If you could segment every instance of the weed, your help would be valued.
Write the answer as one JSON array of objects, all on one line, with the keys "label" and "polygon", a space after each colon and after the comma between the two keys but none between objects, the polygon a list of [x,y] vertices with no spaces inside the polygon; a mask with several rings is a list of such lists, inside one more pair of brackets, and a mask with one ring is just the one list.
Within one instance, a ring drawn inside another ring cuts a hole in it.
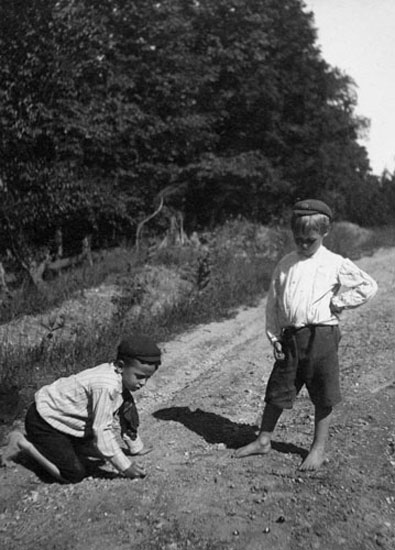
[{"label": "weed", "polygon": [[[238,306],[254,304],[267,290],[273,268],[280,257],[293,248],[292,234],[288,229],[264,227],[241,220],[234,220],[210,233],[200,234],[200,243],[163,248],[151,246],[149,250],[138,253],[124,246],[97,254],[93,267],[87,266],[72,270],[55,280],[47,282],[45,294],[23,287],[14,293],[14,302],[4,306],[1,321],[14,320],[3,332],[3,344],[0,349],[0,376],[3,395],[12,390],[19,395],[18,412],[31,399],[34,391],[43,384],[114,358],[117,344],[122,334],[136,331],[150,333],[159,341],[165,341],[192,325],[224,318]],[[84,300],[84,289],[99,286],[104,281],[120,290],[108,304],[100,305],[100,295],[90,307],[82,306],[77,318],[72,317],[67,329],[68,338],[62,338],[55,322],[51,322],[36,342],[29,333],[29,325],[18,331],[12,330],[22,314],[44,312],[71,298]],[[366,230],[345,221],[334,226],[325,244],[334,251],[353,258],[371,251],[380,246],[393,246],[395,242],[395,229]]]}]

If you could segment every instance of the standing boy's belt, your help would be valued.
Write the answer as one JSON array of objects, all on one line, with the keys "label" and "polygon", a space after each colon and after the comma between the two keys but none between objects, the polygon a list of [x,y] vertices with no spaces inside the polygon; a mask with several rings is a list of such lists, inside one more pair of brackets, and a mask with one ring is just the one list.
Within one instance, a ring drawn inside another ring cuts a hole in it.
[{"label": "standing boy's belt", "polygon": [[325,327],[330,328],[338,325],[317,324],[309,324],[300,327],[290,326],[282,329],[283,335],[288,336],[286,335],[290,336],[295,334],[303,330],[308,330],[312,332],[317,328],[320,327]]}]

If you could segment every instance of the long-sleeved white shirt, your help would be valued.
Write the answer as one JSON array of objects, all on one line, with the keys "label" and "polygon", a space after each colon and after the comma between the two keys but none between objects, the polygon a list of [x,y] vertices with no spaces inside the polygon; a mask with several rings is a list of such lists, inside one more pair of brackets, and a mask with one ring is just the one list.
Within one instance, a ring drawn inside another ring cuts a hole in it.
[{"label": "long-sleeved white shirt", "polygon": [[131,464],[119,445],[113,428],[114,416],[122,404],[122,377],[111,363],[106,363],[95,367],[84,370],[74,375],[67,377],[60,378],[53,383],[45,386],[36,392],[35,397],[36,406],[40,415],[48,424],[62,432],[77,437],[92,437],[97,448],[101,455],[112,463],[120,472],[124,472]]},{"label": "long-sleeved white shirt", "polygon": [[266,313],[266,333],[271,342],[281,339],[282,329],[292,326],[297,328],[312,324],[338,325],[338,318],[331,310],[331,304],[337,307],[348,309],[358,307],[374,296],[377,290],[377,284],[370,276],[355,265],[352,261],[330,251],[321,245],[313,256],[306,258],[302,257],[295,251],[288,254],[278,263],[274,271],[267,298]]}]

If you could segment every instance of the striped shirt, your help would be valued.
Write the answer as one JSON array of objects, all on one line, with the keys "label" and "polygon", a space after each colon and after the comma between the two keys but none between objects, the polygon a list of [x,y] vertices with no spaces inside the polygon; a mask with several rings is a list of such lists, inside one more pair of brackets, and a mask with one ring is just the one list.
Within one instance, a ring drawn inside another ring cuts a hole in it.
[{"label": "striped shirt", "polygon": [[312,324],[337,325],[339,321],[338,316],[331,311],[331,304],[339,308],[351,309],[363,304],[376,294],[377,288],[376,282],[367,274],[355,265],[352,261],[330,251],[321,245],[314,255],[306,258],[299,256],[296,251],[289,253],[279,262],[274,271],[267,299],[266,312],[266,330],[268,338],[272,342],[281,339],[282,328],[293,326],[297,328]]},{"label": "striped shirt", "polygon": [[101,455],[108,460],[121,472],[125,471],[131,464],[120,448],[113,428],[114,416],[122,404],[122,375],[116,371],[114,365],[110,363],[106,363],[70,376],[61,378],[37,391],[35,395],[36,406],[41,417],[54,428],[64,433],[77,437],[92,437]]}]

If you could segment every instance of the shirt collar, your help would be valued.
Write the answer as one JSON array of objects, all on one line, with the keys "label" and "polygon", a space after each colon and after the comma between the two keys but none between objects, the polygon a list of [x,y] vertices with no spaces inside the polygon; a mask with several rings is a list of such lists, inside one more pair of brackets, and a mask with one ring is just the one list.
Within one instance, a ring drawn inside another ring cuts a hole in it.
[{"label": "shirt collar", "polygon": [[308,257],[304,256],[301,254],[297,252],[296,253],[297,257],[302,260],[306,260],[306,261],[320,258],[320,257],[324,252],[325,248],[324,245],[320,245],[320,246],[313,255],[312,255]]}]

